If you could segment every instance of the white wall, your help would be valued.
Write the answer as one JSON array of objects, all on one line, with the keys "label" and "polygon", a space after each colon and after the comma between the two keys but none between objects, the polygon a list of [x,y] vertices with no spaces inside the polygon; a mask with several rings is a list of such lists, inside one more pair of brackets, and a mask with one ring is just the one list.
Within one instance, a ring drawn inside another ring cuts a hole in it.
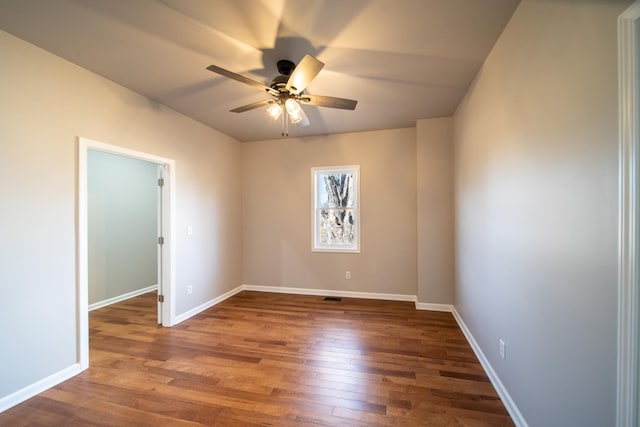
[{"label": "white wall", "polygon": [[87,157],[88,167],[87,187],[88,191],[88,303],[93,304],[153,286],[158,284],[158,184],[158,165],[146,161],[89,149]]},{"label": "white wall", "polygon": [[[615,424],[617,253],[617,18],[630,1],[525,1],[521,3],[455,114],[456,243],[457,281],[455,292],[456,308],[530,426],[611,426]],[[507,344],[506,361],[498,356],[498,341],[501,337]]]},{"label": "white wall", "polygon": [[[3,306],[0,312],[0,400],[14,392],[73,365],[77,360],[76,335],[76,267],[77,136],[83,137],[176,160],[176,314],[182,314],[242,284],[241,197],[239,187],[228,184],[240,181],[240,145],[237,141],[126,89],[5,33],[0,32],[0,173],[0,193],[3,199],[0,214],[0,296]],[[186,236],[187,224],[193,227],[194,235]],[[187,285],[193,285],[193,295],[187,295]]]}]

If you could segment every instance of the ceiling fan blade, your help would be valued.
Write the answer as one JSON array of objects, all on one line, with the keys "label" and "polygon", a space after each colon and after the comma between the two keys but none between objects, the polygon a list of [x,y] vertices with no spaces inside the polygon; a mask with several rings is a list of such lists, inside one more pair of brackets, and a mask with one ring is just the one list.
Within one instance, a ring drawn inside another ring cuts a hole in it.
[{"label": "ceiling fan blade", "polygon": [[271,100],[263,100],[265,101],[260,101],[232,109],[230,112],[239,113],[245,112],[248,111],[266,106],[273,103],[275,101]]},{"label": "ceiling fan blade", "polygon": [[246,84],[257,88],[272,94],[277,95],[279,92],[259,82],[236,73],[227,70],[214,65],[210,65],[210,66],[206,68],[210,71]]},{"label": "ceiling fan blade", "polygon": [[335,97],[312,95],[305,95],[300,98],[300,101],[306,104],[311,105],[332,108],[336,108],[350,110],[355,110],[358,101],[349,99]]},{"label": "ceiling fan blade", "polygon": [[300,94],[318,74],[324,66],[324,64],[313,56],[306,54],[293,71],[287,82],[286,88],[291,94]]}]

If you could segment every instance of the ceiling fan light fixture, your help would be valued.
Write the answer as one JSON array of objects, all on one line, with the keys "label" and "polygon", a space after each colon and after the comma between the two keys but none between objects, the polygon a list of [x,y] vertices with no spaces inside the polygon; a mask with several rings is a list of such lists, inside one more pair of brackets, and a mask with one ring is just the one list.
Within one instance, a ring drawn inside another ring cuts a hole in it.
[{"label": "ceiling fan light fixture", "polygon": [[292,98],[288,98],[285,102],[285,106],[290,119],[291,123],[295,124],[300,122],[303,118],[303,113],[301,108],[299,104]]},{"label": "ceiling fan light fixture", "polygon": [[282,106],[278,103],[272,103],[267,109],[267,111],[270,117],[274,120],[278,119],[282,113]]}]

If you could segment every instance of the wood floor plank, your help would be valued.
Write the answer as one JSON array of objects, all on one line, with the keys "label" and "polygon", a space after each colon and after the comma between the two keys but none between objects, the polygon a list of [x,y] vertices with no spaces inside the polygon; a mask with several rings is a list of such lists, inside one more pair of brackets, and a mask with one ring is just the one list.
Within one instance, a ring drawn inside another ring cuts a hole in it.
[{"label": "wood floor plank", "polygon": [[325,301],[322,297],[263,293],[244,291],[170,329],[156,325],[156,293],[146,294],[90,312],[90,368],[81,374],[1,414],[0,425],[26,427],[58,425],[73,426],[344,426],[514,426],[512,421],[454,319],[450,313],[417,311],[412,302],[386,301],[344,298],[340,301]]}]

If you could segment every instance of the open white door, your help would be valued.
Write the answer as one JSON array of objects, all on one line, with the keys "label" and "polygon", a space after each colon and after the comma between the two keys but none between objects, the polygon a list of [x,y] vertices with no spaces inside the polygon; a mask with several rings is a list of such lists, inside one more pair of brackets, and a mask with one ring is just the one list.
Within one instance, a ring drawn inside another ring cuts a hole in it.
[{"label": "open white door", "polygon": [[619,186],[619,271],[618,333],[617,427],[640,427],[640,268],[638,254],[640,250],[640,56],[640,1],[635,1],[619,18],[618,26],[619,60],[619,113],[620,117]]},{"label": "open white door", "polygon": [[157,234],[158,238],[157,253],[157,261],[158,259],[157,268],[158,294],[157,311],[157,323],[162,325],[164,299],[163,284],[163,270],[162,268],[164,239],[163,232],[163,206],[164,176],[164,166],[159,164],[157,168],[158,172],[158,187],[157,194],[158,202],[157,219],[158,229]]},{"label": "open white door", "polygon": [[173,215],[173,209],[175,173],[175,166],[173,161],[158,165],[158,286],[158,324],[168,327],[175,323],[175,314],[173,294],[173,276],[174,252],[173,225],[172,221]]}]

